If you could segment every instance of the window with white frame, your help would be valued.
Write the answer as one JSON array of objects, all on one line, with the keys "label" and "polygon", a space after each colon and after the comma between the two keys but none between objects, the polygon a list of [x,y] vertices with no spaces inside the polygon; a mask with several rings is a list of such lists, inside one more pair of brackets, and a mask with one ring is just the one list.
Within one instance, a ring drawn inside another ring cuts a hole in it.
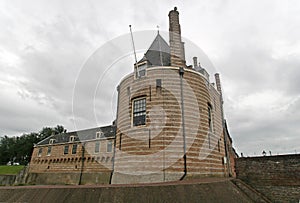
[{"label": "window with white frame", "polygon": [[68,154],[69,152],[69,145],[65,145],[64,148],[64,154]]},{"label": "window with white frame", "polygon": [[138,78],[146,76],[146,70],[147,64],[145,63],[137,66],[136,74],[136,78]]},{"label": "window with white frame", "polygon": [[69,141],[70,142],[74,142],[75,140],[75,136],[70,136]]},{"label": "window with white frame", "polygon": [[74,144],[72,147],[72,154],[76,154],[77,152],[77,144]]},{"label": "window with white frame", "polygon": [[140,98],[133,100],[133,104],[132,117],[133,126],[145,125],[146,121],[146,98]]},{"label": "window with white frame", "polygon": [[39,158],[42,154],[43,148],[39,148],[38,153]]},{"label": "window with white frame", "polygon": [[95,153],[99,153],[100,151],[100,142],[95,142],[95,151],[94,149]]},{"label": "window with white frame", "polygon": [[49,142],[49,144],[54,144],[55,143],[55,139],[50,139]]},{"label": "window with white frame", "polygon": [[108,140],[107,143],[107,152],[112,152],[112,140]]},{"label": "window with white frame", "polygon": [[50,146],[48,146],[47,155],[50,156],[51,154],[52,147]]},{"label": "window with white frame", "polygon": [[96,133],[96,139],[99,139],[103,137],[103,132],[101,131],[97,132]]}]

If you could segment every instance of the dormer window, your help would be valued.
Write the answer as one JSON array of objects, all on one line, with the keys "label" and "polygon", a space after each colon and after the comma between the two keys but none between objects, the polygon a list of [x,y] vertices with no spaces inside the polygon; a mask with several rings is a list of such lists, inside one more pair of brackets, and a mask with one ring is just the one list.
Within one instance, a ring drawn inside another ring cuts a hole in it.
[{"label": "dormer window", "polygon": [[137,66],[136,74],[136,78],[138,78],[146,76],[146,71],[147,63],[143,63],[145,64],[141,64]]},{"label": "dormer window", "polygon": [[70,142],[74,142],[75,140],[75,136],[70,136],[69,141]]},{"label": "dormer window", "polygon": [[103,137],[103,132],[99,131],[100,132],[96,132],[96,139],[99,139]]},{"label": "dormer window", "polygon": [[54,144],[55,143],[55,139],[50,139],[49,142],[49,144]]}]

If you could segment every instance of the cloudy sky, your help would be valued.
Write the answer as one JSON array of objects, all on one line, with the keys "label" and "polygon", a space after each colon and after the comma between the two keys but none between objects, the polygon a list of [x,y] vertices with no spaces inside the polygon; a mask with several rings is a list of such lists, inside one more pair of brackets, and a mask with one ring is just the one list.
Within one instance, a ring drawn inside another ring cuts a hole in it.
[{"label": "cloudy sky", "polygon": [[[168,13],[174,6],[178,7],[183,36],[197,45],[208,56],[216,71],[220,72],[224,92],[225,114],[237,153],[243,152],[245,156],[261,155],[262,149],[273,154],[300,153],[300,40],[300,2],[296,0],[283,1],[269,0],[219,0],[211,1],[207,0],[167,1],[112,0],[103,2],[94,0],[84,1],[17,1],[1,0],[0,5],[0,128],[0,135],[16,136],[25,133],[39,131],[42,127],[60,124],[66,127],[69,131],[109,124],[114,120],[115,112],[116,87],[123,76],[131,72],[134,60],[131,52],[127,50],[114,51],[115,42],[119,42],[130,50],[129,23],[133,26],[134,31],[156,30],[158,24],[162,33],[168,30]],[[90,64],[99,64],[98,69],[89,69]],[[84,89],[88,83],[93,89]],[[145,44],[151,43],[151,36],[149,41],[145,40]]]}]

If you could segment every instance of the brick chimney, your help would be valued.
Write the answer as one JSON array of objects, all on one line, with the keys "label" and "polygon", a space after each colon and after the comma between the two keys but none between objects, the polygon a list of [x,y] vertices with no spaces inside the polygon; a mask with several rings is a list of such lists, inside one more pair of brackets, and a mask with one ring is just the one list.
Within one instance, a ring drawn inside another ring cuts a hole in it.
[{"label": "brick chimney", "polygon": [[193,62],[194,66],[193,64],[195,70],[196,69],[197,69],[198,66],[197,57],[193,57]]},{"label": "brick chimney", "polygon": [[222,96],[221,82],[220,81],[219,73],[216,73],[215,76],[216,83],[217,89]]},{"label": "brick chimney", "polygon": [[174,10],[171,10],[169,13],[169,38],[170,46],[171,62],[171,66],[182,67],[186,67],[185,55],[184,48],[184,44],[181,39],[181,30],[179,22],[179,12],[177,11],[177,7],[174,7]]}]

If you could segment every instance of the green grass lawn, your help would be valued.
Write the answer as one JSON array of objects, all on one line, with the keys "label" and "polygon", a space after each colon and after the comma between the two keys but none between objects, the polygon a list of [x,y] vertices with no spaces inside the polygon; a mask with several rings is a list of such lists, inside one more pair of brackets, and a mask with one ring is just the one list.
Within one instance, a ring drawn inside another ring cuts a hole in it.
[{"label": "green grass lawn", "polygon": [[14,175],[19,173],[24,167],[23,165],[13,166],[2,165],[1,167],[0,165],[0,175]]}]

